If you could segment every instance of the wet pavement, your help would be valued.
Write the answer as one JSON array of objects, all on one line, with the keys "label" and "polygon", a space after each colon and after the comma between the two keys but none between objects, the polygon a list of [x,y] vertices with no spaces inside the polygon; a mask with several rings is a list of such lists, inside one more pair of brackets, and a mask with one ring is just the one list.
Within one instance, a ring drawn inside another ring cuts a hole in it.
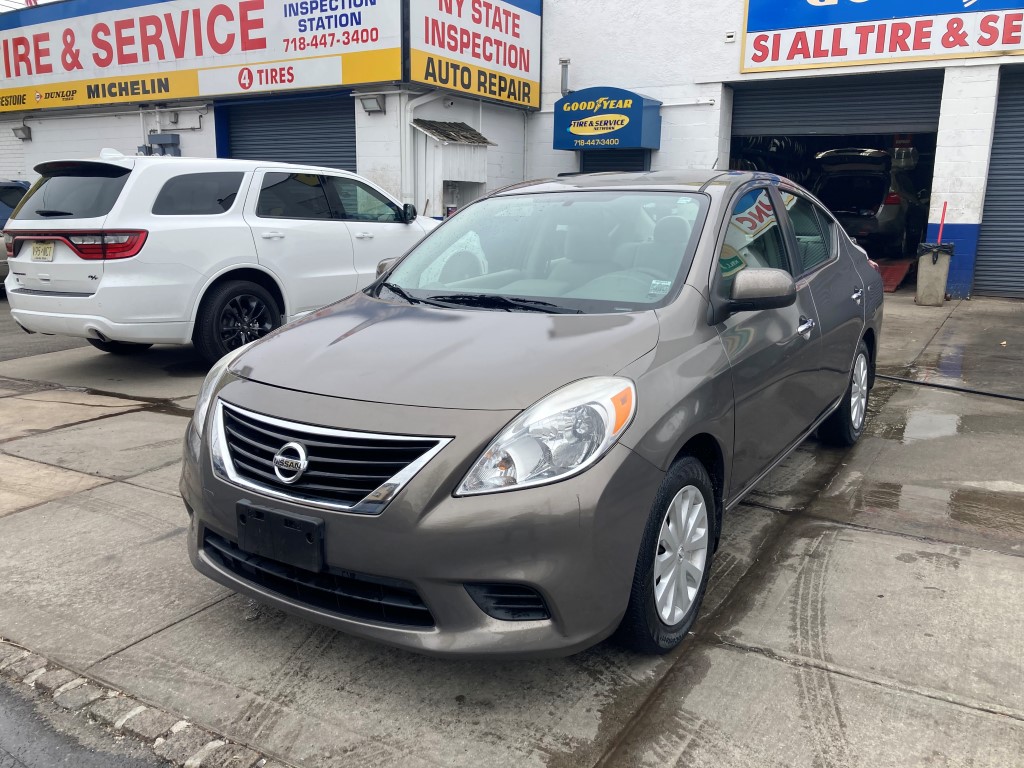
[{"label": "wet pavement", "polygon": [[877,381],[867,431],[856,449],[839,452],[809,440],[727,517],[704,613],[684,647],[665,658],[634,657],[607,643],[568,659],[526,662],[471,662],[425,658],[355,639],[256,605],[200,577],[188,564],[184,543],[185,515],[175,487],[185,416],[200,379],[181,350],[140,357],[119,368],[99,353],[74,349],[0,364],[0,454],[0,467],[21,478],[16,495],[0,489],[0,634],[100,682],[294,766],[750,766],[1024,766],[1024,468],[1024,403],[935,388],[930,383],[1024,395],[1018,376],[1024,357],[1022,303],[980,300],[917,308],[908,294],[888,295],[879,372],[917,382]]}]

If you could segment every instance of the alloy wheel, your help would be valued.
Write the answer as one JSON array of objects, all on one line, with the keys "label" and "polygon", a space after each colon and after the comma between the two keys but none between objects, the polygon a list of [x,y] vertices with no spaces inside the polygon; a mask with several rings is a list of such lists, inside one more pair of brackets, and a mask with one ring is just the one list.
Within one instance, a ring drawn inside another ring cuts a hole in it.
[{"label": "alloy wheel", "polygon": [[671,501],[660,530],[653,571],[655,601],[660,618],[667,625],[672,626],[683,620],[697,598],[706,568],[710,536],[707,504],[700,490],[689,484],[680,490]]},{"label": "alloy wheel", "polygon": [[220,323],[221,339],[228,350],[235,349],[268,334],[273,328],[273,319],[269,307],[259,298],[250,294],[240,294],[231,298],[225,305],[221,315]]},{"label": "alloy wheel", "polygon": [[850,411],[853,430],[859,430],[863,423],[865,415],[868,396],[868,365],[865,356],[860,353],[855,362],[851,386],[850,403],[851,407]]}]

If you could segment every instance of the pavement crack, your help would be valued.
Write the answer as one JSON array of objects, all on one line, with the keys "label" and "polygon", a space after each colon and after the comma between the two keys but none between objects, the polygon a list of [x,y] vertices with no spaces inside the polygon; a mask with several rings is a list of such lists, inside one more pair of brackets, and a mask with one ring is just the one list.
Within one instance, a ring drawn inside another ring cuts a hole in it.
[{"label": "pavement crack", "polygon": [[879,676],[874,676],[827,661],[778,651],[768,647],[746,643],[725,634],[714,633],[715,641],[703,640],[702,642],[741,653],[752,653],[800,669],[810,668],[863,683],[887,689],[895,692],[911,694],[975,712],[1013,720],[1024,723],[1024,712],[920,686],[916,686]]}]

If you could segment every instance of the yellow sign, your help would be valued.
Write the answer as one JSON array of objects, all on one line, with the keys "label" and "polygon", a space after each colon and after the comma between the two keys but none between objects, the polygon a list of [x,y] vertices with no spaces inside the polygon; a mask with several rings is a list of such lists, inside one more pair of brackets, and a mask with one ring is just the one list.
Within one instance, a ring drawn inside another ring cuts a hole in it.
[{"label": "yellow sign", "polygon": [[619,130],[629,124],[630,120],[628,116],[620,114],[604,114],[599,116],[580,119],[572,121],[569,128],[570,132],[576,135],[587,136],[609,133]]}]

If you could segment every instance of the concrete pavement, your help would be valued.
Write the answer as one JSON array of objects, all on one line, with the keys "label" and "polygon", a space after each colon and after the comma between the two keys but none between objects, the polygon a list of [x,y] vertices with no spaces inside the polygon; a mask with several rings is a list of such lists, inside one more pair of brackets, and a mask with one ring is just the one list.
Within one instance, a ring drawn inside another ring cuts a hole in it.
[{"label": "concrete pavement", "polygon": [[[170,738],[170,722],[184,718],[214,734],[294,766],[593,766],[733,766],[1024,765],[1024,622],[1017,608],[1024,598],[1024,464],[1018,448],[1024,409],[1015,401],[881,380],[874,393],[868,432],[854,451],[833,451],[808,441],[728,518],[703,616],[685,646],[668,658],[637,658],[606,643],[569,659],[529,662],[463,662],[424,658],[351,638],[252,604],[192,572],[183,546],[186,518],[174,485],[185,417],[203,372],[185,350],[165,350],[122,360],[83,348],[0,363],[0,469],[21,479],[0,491],[0,636],[170,715],[160,738]],[[986,385],[1011,396],[1024,351],[1018,303],[977,300],[924,309],[900,293],[889,297],[879,371],[904,378],[963,386]]]}]

